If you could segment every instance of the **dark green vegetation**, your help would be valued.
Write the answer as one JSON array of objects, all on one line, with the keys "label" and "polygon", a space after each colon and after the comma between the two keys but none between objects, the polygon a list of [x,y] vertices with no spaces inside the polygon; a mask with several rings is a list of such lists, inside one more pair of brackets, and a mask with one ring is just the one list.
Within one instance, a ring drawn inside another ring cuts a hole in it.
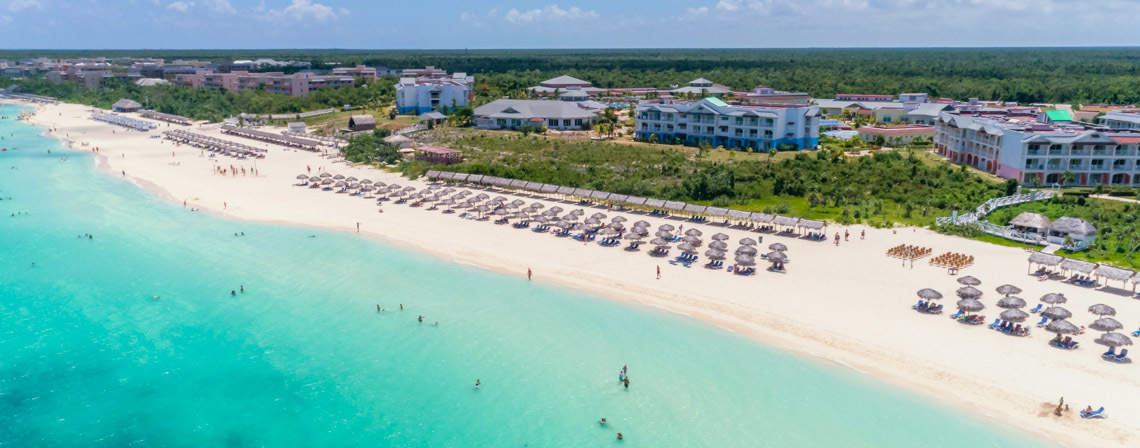
[{"label": "dark green vegetation", "polygon": [[1135,268],[1140,267],[1140,256],[1137,252],[1140,248],[1140,204],[1098,199],[1090,199],[1083,196],[1068,194],[1062,197],[1040,202],[1023,204],[1016,206],[997,210],[988,217],[988,221],[1001,225],[1005,225],[1021,212],[1030,211],[1041,213],[1052,219],[1067,216],[1083,218],[1096,226],[1098,231],[1097,240],[1088,251],[1075,253],[1064,253],[1062,255],[1099,262],[1107,262],[1124,267]]},{"label": "dark green vegetation", "polygon": [[345,159],[353,163],[384,164],[391,164],[400,161],[400,155],[397,148],[384,142],[384,138],[391,134],[389,130],[381,128],[370,133],[366,133],[353,137],[345,147],[341,148],[341,152]]},{"label": "dark green vegetation", "polygon": [[341,108],[345,105],[364,106],[390,103],[394,101],[394,78],[389,78],[349,88],[319,90],[302,97],[295,97],[258,90],[235,92],[203,88],[194,88],[170,85],[164,86],[140,87],[126,81],[106,80],[98,90],[85,89],[81,83],[69,82],[56,83],[42,79],[10,80],[0,79],[0,86],[6,87],[13,84],[21,87],[20,91],[55,97],[66,102],[85,104],[107,109],[116,101],[122,98],[134,99],[146,107],[162,112],[185,116],[193,119],[217,121],[242,113],[294,113],[329,108]]},{"label": "dark green vegetation", "polygon": [[[837,149],[789,154],[770,160],[768,155],[746,154],[725,150],[604,143],[496,133],[455,131],[436,134],[440,142],[464,151],[464,162],[446,169],[657,198],[706,203],[754,211],[769,211],[850,223],[863,222],[879,226],[898,222],[925,225],[953,209],[970,209],[988,198],[1002,195],[1006,187],[950,165],[933,163],[919,150],[902,150],[878,153],[873,156],[849,158]],[[415,174],[427,168],[414,163],[405,169]]]},{"label": "dark green vegetation", "polygon": [[804,91],[824,99],[840,92],[896,94],[903,91],[929,92],[932,96],[965,99],[970,97],[1023,102],[1075,102],[1140,103],[1140,48],[1015,48],[963,49],[702,49],[680,50],[654,49],[607,50],[281,50],[81,51],[0,51],[0,58],[20,58],[33,56],[76,57],[92,55],[177,58],[222,61],[262,57],[313,62],[313,68],[328,68],[332,63],[378,65],[397,69],[429,65],[476,74],[479,87],[476,94],[483,98],[523,94],[525,88],[553,76],[568,74],[590,81],[600,87],[666,87],[704,77],[737,89],[750,89],[758,84],[785,90]]}]

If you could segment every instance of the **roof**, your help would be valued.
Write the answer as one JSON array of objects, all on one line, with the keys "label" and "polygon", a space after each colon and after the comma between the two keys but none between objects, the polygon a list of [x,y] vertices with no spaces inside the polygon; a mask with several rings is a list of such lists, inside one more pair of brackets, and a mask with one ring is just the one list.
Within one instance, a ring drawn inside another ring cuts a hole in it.
[{"label": "roof", "polygon": [[349,118],[354,124],[358,126],[368,124],[376,124],[374,117],[370,115],[354,115]]},{"label": "roof", "polygon": [[727,107],[728,105],[727,103],[720,99],[715,97],[709,97],[704,99],[717,106],[722,107]]},{"label": "roof", "polygon": [[924,103],[907,113],[908,116],[936,117],[943,111],[950,108],[950,105],[942,103]]},{"label": "roof", "polygon": [[933,135],[934,131],[934,126],[905,126],[887,127],[865,126],[857,129],[860,133],[864,132],[872,134],[889,135],[904,134],[928,134]]},{"label": "roof", "polygon": [[461,153],[461,151],[454,149],[436,146],[422,146],[416,148],[416,152],[422,152],[435,154],[446,155]]},{"label": "roof", "polygon": [[1049,229],[1051,222],[1046,216],[1039,213],[1031,212],[1026,211],[1020,214],[1010,221],[1010,224],[1016,226],[1043,229]]},{"label": "roof", "polygon": [[540,85],[545,86],[592,86],[590,82],[566,75],[564,75],[549,79],[541,82]]},{"label": "roof", "polygon": [[1029,262],[1049,266],[1055,266],[1061,263],[1064,258],[1058,255],[1048,254],[1041,252],[1032,252],[1029,257]]},{"label": "roof", "polygon": [[1128,270],[1105,265],[1100,265],[1094,270],[1094,274],[1100,276],[1116,280],[1126,280],[1134,276],[1135,272]]},{"label": "roof", "polygon": [[129,99],[124,98],[117,101],[112,105],[112,109],[119,109],[142,108],[141,104],[136,101]]},{"label": "roof", "polygon": [[539,117],[547,119],[569,119],[592,118],[601,110],[589,104],[551,100],[526,100],[500,99],[476,108],[473,113],[478,117],[530,120],[535,117]]},{"label": "roof", "polygon": [[432,112],[427,112],[420,115],[417,120],[421,121],[428,120],[442,120],[447,118],[445,115],[437,111],[430,111]]},{"label": "roof", "polygon": [[1097,232],[1096,228],[1083,219],[1071,217],[1061,217],[1052,223],[1050,230],[1056,232],[1077,235],[1095,235]]},{"label": "roof", "polygon": [[1049,110],[1044,112],[1050,121],[1074,121],[1072,115],[1068,110]]}]

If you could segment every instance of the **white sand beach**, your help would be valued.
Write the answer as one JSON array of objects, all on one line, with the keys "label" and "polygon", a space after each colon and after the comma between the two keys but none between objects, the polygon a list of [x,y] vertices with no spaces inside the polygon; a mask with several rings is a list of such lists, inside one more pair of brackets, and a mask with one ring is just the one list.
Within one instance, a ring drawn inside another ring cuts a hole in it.
[{"label": "white sand beach", "polygon": [[[1029,337],[1011,337],[981,326],[967,326],[946,318],[954,309],[956,277],[922,259],[912,266],[885,255],[888,248],[904,243],[928,247],[935,253],[958,252],[974,256],[977,263],[961,272],[981,278],[987,325],[1000,313],[994,288],[1007,283],[1020,287],[1031,306],[1045,293],[1063,293],[1077,325],[1088,325],[1096,318],[1086,308],[1100,302],[1115,307],[1127,333],[1140,328],[1140,299],[1053,281],[1039,281],[1027,273],[1027,252],[912,228],[885,230],[853,226],[850,240],[838,245],[621,212],[588,209],[635,220],[701,229],[706,245],[712,233],[728,233],[730,254],[741,238],[762,236],[761,251],[775,241],[788,245],[788,272],[782,275],[761,270],[750,278],[702,268],[698,263],[687,269],[647,255],[645,249],[634,253],[486,222],[478,222],[435,211],[386,203],[381,214],[373,200],[295,186],[297,174],[323,171],[421,188],[427,184],[371,168],[349,166],[314,153],[273,146],[221,134],[218,125],[183,127],[161,123],[159,129],[144,133],[90,120],[90,106],[40,104],[32,121],[80,151],[98,149],[98,166],[111,175],[121,176],[180,205],[238,219],[354,231],[358,222],[364,236],[434,254],[445,259],[504,272],[524,280],[529,267],[536,281],[557,283],[610,298],[683,314],[822,362],[840,364],[948,404],[985,421],[1006,425],[1070,446],[1137,446],[1140,430],[1140,365],[1107,363],[1099,358],[1105,347],[1094,344],[1096,330],[1075,337],[1082,347],[1068,352],[1047,345],[1052,334],[1035,327]],[[257,161],[205,156],[201,150],[164,141],[159,136],[167,129],[186,129],[270,150],[267,157]],[[917,289],[929,287],[942,292],[946,312],[938,316],[913,312]],[[1083,421],[1076,412],[1088,405],[1107,407],[1107,419]],[[256,168],[258,176],[225,176],[217,174],[214,166]],[[1051,415],[1052,407],[1061,396],[1073,409],[1061,418]],[[502,191],[488,194],[533,202],[539,199]],[[956,430],[931,421],[931,431]],[[831,225],[829,235],[845,229]],[[569,211],[580,206],[557,204]],[[865,241],[857,236],[866,229]]]}]

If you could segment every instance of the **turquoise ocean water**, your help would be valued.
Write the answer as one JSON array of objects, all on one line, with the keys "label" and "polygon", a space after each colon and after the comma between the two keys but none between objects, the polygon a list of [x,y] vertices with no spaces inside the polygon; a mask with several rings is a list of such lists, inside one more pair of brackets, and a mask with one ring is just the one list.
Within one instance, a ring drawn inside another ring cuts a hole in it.
[{"label": "turquoise ocean water", "polygon": [[[87,154],[66,151],[32,127],[15,121],[15,108],[6,105],[0,128],[0,198],[0,335],[0,447],[354,446],[413,447],[574,447],[597,446],[680,447],[1008,447],[1041,446],[1023,435],[992,427],[841,368],[802,359],[683,317],[623,305],[554,287],[453,264],[335,232],[237,222],[182,210],[116,178],[96,172]],[[630,367],[631,388],[621,388],[616,379],[623,363]],[[242,284],[247,292],[230,296]],[[390,310],[377,314],[376,303]]]}]

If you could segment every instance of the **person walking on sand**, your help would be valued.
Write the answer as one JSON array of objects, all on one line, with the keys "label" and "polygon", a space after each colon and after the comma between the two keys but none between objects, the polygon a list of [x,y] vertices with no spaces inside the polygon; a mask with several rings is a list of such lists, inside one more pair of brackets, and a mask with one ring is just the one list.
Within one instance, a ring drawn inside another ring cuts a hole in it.
[{"label": "person walking on sand", "polygon": [[356,233],[359,233],[360,231],[360,222],[356,222]]},{"label": "person walking on sand", "polygon": [[860,238],[861,240],[865,239],[865,229],[863,229],[862,231],[861,229]]},{"label": "person walking on sand", "polygon": [[849,231],[845,229],[844,234],[844,241],[849,241]]},{"label": "person walking on sand", "polygon": [[661,277],[661,269],[659,265],[656,268],[656,277],[659,281]]},{"label": "person walking on sand", "polygon": [[527,275],[528,281],[532,280],[532,271],[529,267],[527,270]]},{"label": "person walking on sand", "polygon": [[835,246],[839,246],[840,240],[840,235],[837,231],[835,235],[834,242]]}]

